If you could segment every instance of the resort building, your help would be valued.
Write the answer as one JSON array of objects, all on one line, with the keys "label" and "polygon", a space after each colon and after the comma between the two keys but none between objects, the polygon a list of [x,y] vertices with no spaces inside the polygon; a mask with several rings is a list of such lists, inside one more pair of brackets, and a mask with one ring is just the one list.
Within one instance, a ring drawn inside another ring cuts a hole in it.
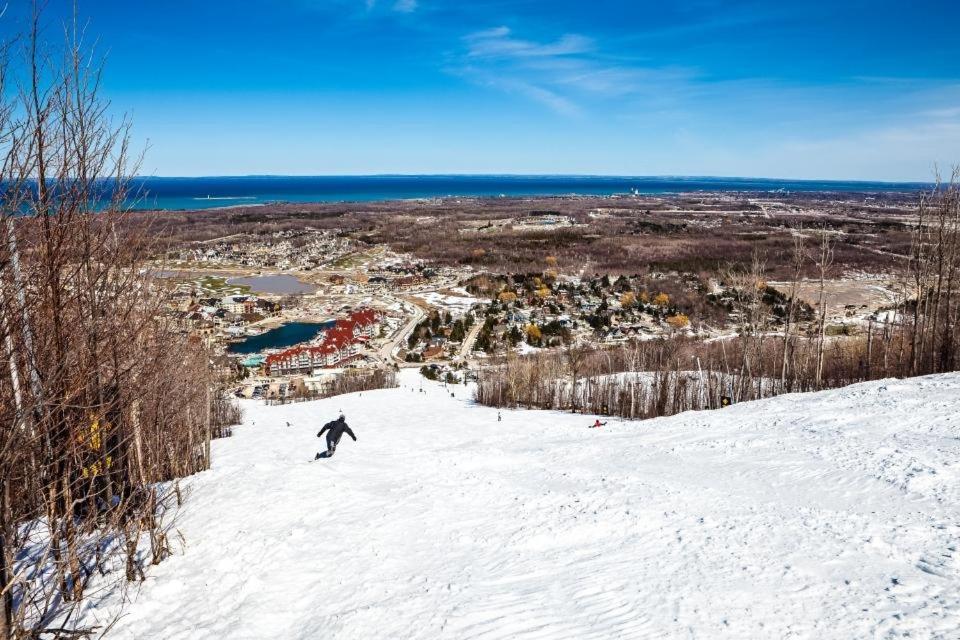
[{"label": "resort building", "polygon": [[360,352],[360,345],[374,336],[379,325],[380,315],[372,309],[364,309],[352,313],[346,318],[337,321],[334,327],[325,332],[320,343],[315,346],[297,346],[267,357],[263,367],[269,376],[282,376],[311,374],[316,370],[343,366],[358,356]]}]

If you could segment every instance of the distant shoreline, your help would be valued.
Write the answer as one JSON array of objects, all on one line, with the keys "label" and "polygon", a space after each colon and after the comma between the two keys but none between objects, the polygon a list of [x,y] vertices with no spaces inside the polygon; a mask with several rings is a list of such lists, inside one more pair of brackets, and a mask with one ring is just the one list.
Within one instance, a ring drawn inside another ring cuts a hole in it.
[{"label": "distant shoreline", "polygon": [[329,204],[421,201],[459,199],[617,197],[696,194],[733,194],[806,193],[879,194],[912,193],[933,188],[933,183],[905,182],[769,179],[763,178],[570,176],[569,176],[437,176],[273,176],[181,178],[132,178],[132,192],[137,196],[129,201],[134,210],[175,211],[218,210],[280,204]]}]

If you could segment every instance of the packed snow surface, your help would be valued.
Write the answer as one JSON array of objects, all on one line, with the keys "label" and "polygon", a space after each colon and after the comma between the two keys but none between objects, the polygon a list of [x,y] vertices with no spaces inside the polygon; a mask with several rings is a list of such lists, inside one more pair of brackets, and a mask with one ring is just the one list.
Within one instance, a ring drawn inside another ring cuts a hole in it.
[{"label": "packed snow surface", "polygon": [[[277,407],[246,402],[246,423],[229,439],[214,442],[215,467],[186,481],[189,493],[177,525],[184,543],[175,556],[155,567],[107,637],[111,639],[502,638],[959,638],[960,626],[960,375],[882,381],[816,394],[796,395],[644,422],[611,421],[601,429],[587,429],[594,417],[537,411],[502,411],[476,406],[462,387],[444,388],[405,371],[400,388]],[[333,459],[314,461],[319,427],[342,409],[359,442],[345,437]],[[82,623],[95,624],[118,612],[115,596],[88,610]]]},{"label": "packed snow surface", "polygon": [[421,298],[430,305],[449,311],[461,314],[466,313],[476,304],[484,301],[480,299],[466,294],[461,296],[447,295],[436,292],[428,292],[419,296]]}]

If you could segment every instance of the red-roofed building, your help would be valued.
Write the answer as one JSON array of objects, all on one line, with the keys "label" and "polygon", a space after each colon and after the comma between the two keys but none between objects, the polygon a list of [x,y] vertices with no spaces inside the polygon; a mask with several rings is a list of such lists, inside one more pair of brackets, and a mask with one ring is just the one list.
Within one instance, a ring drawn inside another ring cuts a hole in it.
[{"label": "red-roofed building", "polygon": [[333,328],[326,331],[319,346],[297,346],[267,357],[264,366],[268,375],[286,375],[307,374],[316,369],[342,366],[359,354],[359,343],[364,342],[375,335],[379,322],[380,314],[373,309],[363,309],[352,313],[345,319],[338,320]]}]

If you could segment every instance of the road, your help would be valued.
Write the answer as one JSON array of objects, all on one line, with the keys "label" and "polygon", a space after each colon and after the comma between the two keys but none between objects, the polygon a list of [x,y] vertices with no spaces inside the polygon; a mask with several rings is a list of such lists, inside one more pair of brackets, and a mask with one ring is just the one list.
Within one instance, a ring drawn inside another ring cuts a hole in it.
[{"label": "road", "polygon": [[463,341],[458,356],[462,359],[467,360],[472,352],[478,335],[483,326],[482,318],[477,318],[474,323],[469,332]]},{"label": "road", "polygon": [[[414,314],[408,322],[396,333],[394,337],[377,350],[376,355],[384,364],[395,364],[401,367],[420,367],[423,363],[410,363],[397,358],[395,352],[410,335],[418,323],[422,321],[430,310],[424,303],[412,297],[404,297],[394,299],[408,304],[414,307]],[[464,339],[457,355],[460,359],[467,360],[472,352],[473,348],[483,324],[478,318]]]},{"label": "road", "polygon": [[414,315],[398,332],[395,337],[380,348],[377,355],[385,363],[395,363],[401,366],[408,364],[396,358],[394,353],[403,341],[407,339],[418,323],[426,317],[426,311],[421,306],[409,299],[404,300],[414,306]]}]

